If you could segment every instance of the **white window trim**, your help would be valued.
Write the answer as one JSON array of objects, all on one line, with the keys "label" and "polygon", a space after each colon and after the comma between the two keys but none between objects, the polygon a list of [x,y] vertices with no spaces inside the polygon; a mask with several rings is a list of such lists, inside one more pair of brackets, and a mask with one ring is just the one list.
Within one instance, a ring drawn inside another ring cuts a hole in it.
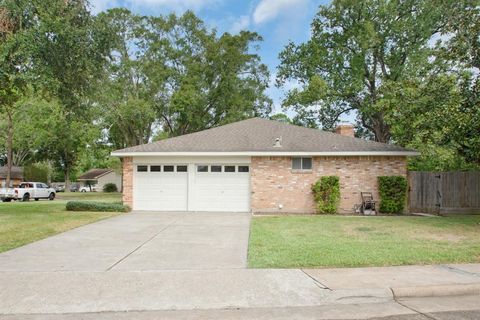
[{"label": "white window trim", "polygon": [[[230,164],[224,164],[212,163],[210,164],[195,164],[195,172],[199,174],[214,173],[239,174],[249,174],[251,170],[251,165],[250,163]],[[227,172],[224,168],[228,166],[230,166],[235,168],[235,172]],[[211,166],[219,166],[221,167],[221,171],[211,171]],[[248,167],[248,171],[246,172],[240,172],[238,168],[242,166],[244,166]],[[208,169],[208,171],[198,171],[198,166],[206,166]]]}]

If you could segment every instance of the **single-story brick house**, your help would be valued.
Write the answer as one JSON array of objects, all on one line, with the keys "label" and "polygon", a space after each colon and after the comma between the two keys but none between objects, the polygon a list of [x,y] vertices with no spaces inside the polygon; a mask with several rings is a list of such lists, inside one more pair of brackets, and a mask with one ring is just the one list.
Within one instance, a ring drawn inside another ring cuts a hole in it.
[{"label": "single-story brick house", "polygon": [[[23,172],[23,167],[14,166],[13,165],[11,169],[10,186],[7,187],[18,187],[23,180],[24,179]],[[0,167],[0,187],[4,188],[8,186],[6,184],[7,170],[7,166],[4,166]]]},{"label": "single-story brick house", "polygon": [[121,190],[122,179],[121,175],[116,173],[114,169],[90,169],[77,178],[77,181],[81,183],[86,186],[91,186],[95,185],[98,191],[102,191],[105,184],[109,183],[113,183],[117,186],[117,190]]},{"label": "single-story brick house", "polygon": [[340,212],[345,213],[353,212],[356,205],[361,203],[360,192],[372,192],[378,200],[377,176],[407,174],[407,156],[417,156],[417,152],[393,145],[353,138],[353,125],[340,125],[334,133],[258,118],[252,118],[207,130],[115,151],[111,155],[123,158],[123,201],[135,210],[160,211],[204,211],[309,213],[315,211],[311,186],[320,176],[335,175],[340,177],[341,191]]}]

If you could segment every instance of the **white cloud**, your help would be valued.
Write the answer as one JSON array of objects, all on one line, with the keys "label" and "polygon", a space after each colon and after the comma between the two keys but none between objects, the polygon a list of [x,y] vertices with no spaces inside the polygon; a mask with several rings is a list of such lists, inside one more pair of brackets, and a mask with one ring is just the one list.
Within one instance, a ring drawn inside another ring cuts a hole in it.
[{"label": "white cloud", "polygon": [[242,15],[232,22],[230,27],[229,32],[234,34],[238,33],[243,30],[245,30],[249,27],[250,23],[250,17],[247,15]]},{"label": "white cloud", "polygon": [[309,0],[261,0],[255,9],[253,15],[253,19],[256,24],[259,24],[270,21],[276,18],[281,15],[289,15],[294,14],[299,11],[304,12],[309,4]]}]

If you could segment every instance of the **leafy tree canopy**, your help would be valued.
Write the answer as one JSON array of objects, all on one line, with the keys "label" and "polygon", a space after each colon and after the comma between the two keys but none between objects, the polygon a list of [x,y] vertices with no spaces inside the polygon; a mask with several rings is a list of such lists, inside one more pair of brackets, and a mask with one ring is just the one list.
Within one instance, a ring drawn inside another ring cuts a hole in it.
[{"label": "leafy tree canopy", "polygon": [[188,11],[181,16],[174,15],[155,17],[135,15],[124,9],[112,9],[98,16],[112,30],[115,45],[112,50],[108,76],[99,104],[103,107],[104,121],[108,126],[110,142],[118,148],[148,142],[157,130],[166,132],[169,137],[197,131],[249,117],[269,114],[272,101],[263,92],[267,88],[269,75],[266,66],[260,62],[259,56],[251,51],[262,38],[255,33],[244,31],[237,35],[226,33],[219,36],[215,30],[209,30],[200,19]]},{"label": "leafy tree canopy", "polygon": [[420,77],[432,67],[428,60],[431,53],[429,42],[432,37],[439,32],[442,25],[442,10],[435,2],[410,0],[402,1],[369,0],[365,1],[343,0],[335,0],[328,6],[321,6],[312,24],[312,36],[310,40],[298,45],[290,42],[280,54],[281,63],[278,68],[277,81],[280,86],[287,81],[298,81],[300,88],[291,90],[284,101],[284,107],[292,107],[304,118],[313,118],[320,122],[324,128],[332,128],[341,115],[353,111],[357,112],[359,125],[369,130],[377,141],[388,142],[391,137],[390,125],[385,122],[383,103],[385,96],[385,86],[413,77]]},{"label": "leafy tree canopy", "polygon": [[480,167],[480,105],[479,101],[480,41],[480,8],[476,0],[449,1],[413,0],[402,1],[372,0],[362,1],[336,0],[327,6],[321,6],[312,24],[312,36],[309,41],[299,44],[289,43],[280,54],[281,63],[278,68],[277,83],[280,87],[288,82],[296,82],[298,86],[287,93],[283,106],[296,112],[295,120],[310,126],[315,122],[327,129],[332,128],[343,114],[354,112],[357,116],[357,134],[381,142],[392,142],[421,151],[423,156],[411,161],[411,169],[436,170],[466,169]]},{"label": "leafy tree canopy", "polygon": [[[3,40],[0,44],[0,80],[2,84],[0,92],[0,108],[4,109],[7,116],[7,162],[10,167],[13,161],[14,141],[14,119],[26,115],[29,110],[19,110],[26,105],[17,102],[31,95],[29,91],[33,90],[36,97],[43,101],[50,101],[54,107],[59,102],[60,108],[53,107],[57,113],[49,115],[64,122],[59,127],[51,128],[47,130],[60,129],[56,137],[63,137],[56,143],[50,142],[46,155],[52,160],[61,165],[65,173],[68,188],[68,175],[75,163],[78,156],[78,151],[85,142],[81,139],[83,130],[92,125],[90,95],[98,82],[109,46],[108,38],[103,29],[96,25],[96,19],[89,14],[84,0],[56,0],[52,1],[2,0],[0,4],[0,36]],[[36,108],[38,119],[50,112],[49,108],[43,109]],[[38,150],[43,146],[37,145]]]}]

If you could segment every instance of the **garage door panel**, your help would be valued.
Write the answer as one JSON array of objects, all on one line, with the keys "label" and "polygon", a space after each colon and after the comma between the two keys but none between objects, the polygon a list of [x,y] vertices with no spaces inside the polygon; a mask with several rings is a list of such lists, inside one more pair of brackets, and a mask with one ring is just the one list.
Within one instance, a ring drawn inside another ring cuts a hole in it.
[{"label": "garage door panel", "polygon": [[194,205],[196,211],[226,211],[245,212],[249,211],[249,173],[236,173],[196,172],[193,192],[195,196]]},{"label": "garage door panel", "polygon": [[187,211],[188,191],[188,177],[187,173],[181,172],[143,172],[137,174],[134,181],[136,191],[134,195],[134,209],[137,210],[164,211]]}]

